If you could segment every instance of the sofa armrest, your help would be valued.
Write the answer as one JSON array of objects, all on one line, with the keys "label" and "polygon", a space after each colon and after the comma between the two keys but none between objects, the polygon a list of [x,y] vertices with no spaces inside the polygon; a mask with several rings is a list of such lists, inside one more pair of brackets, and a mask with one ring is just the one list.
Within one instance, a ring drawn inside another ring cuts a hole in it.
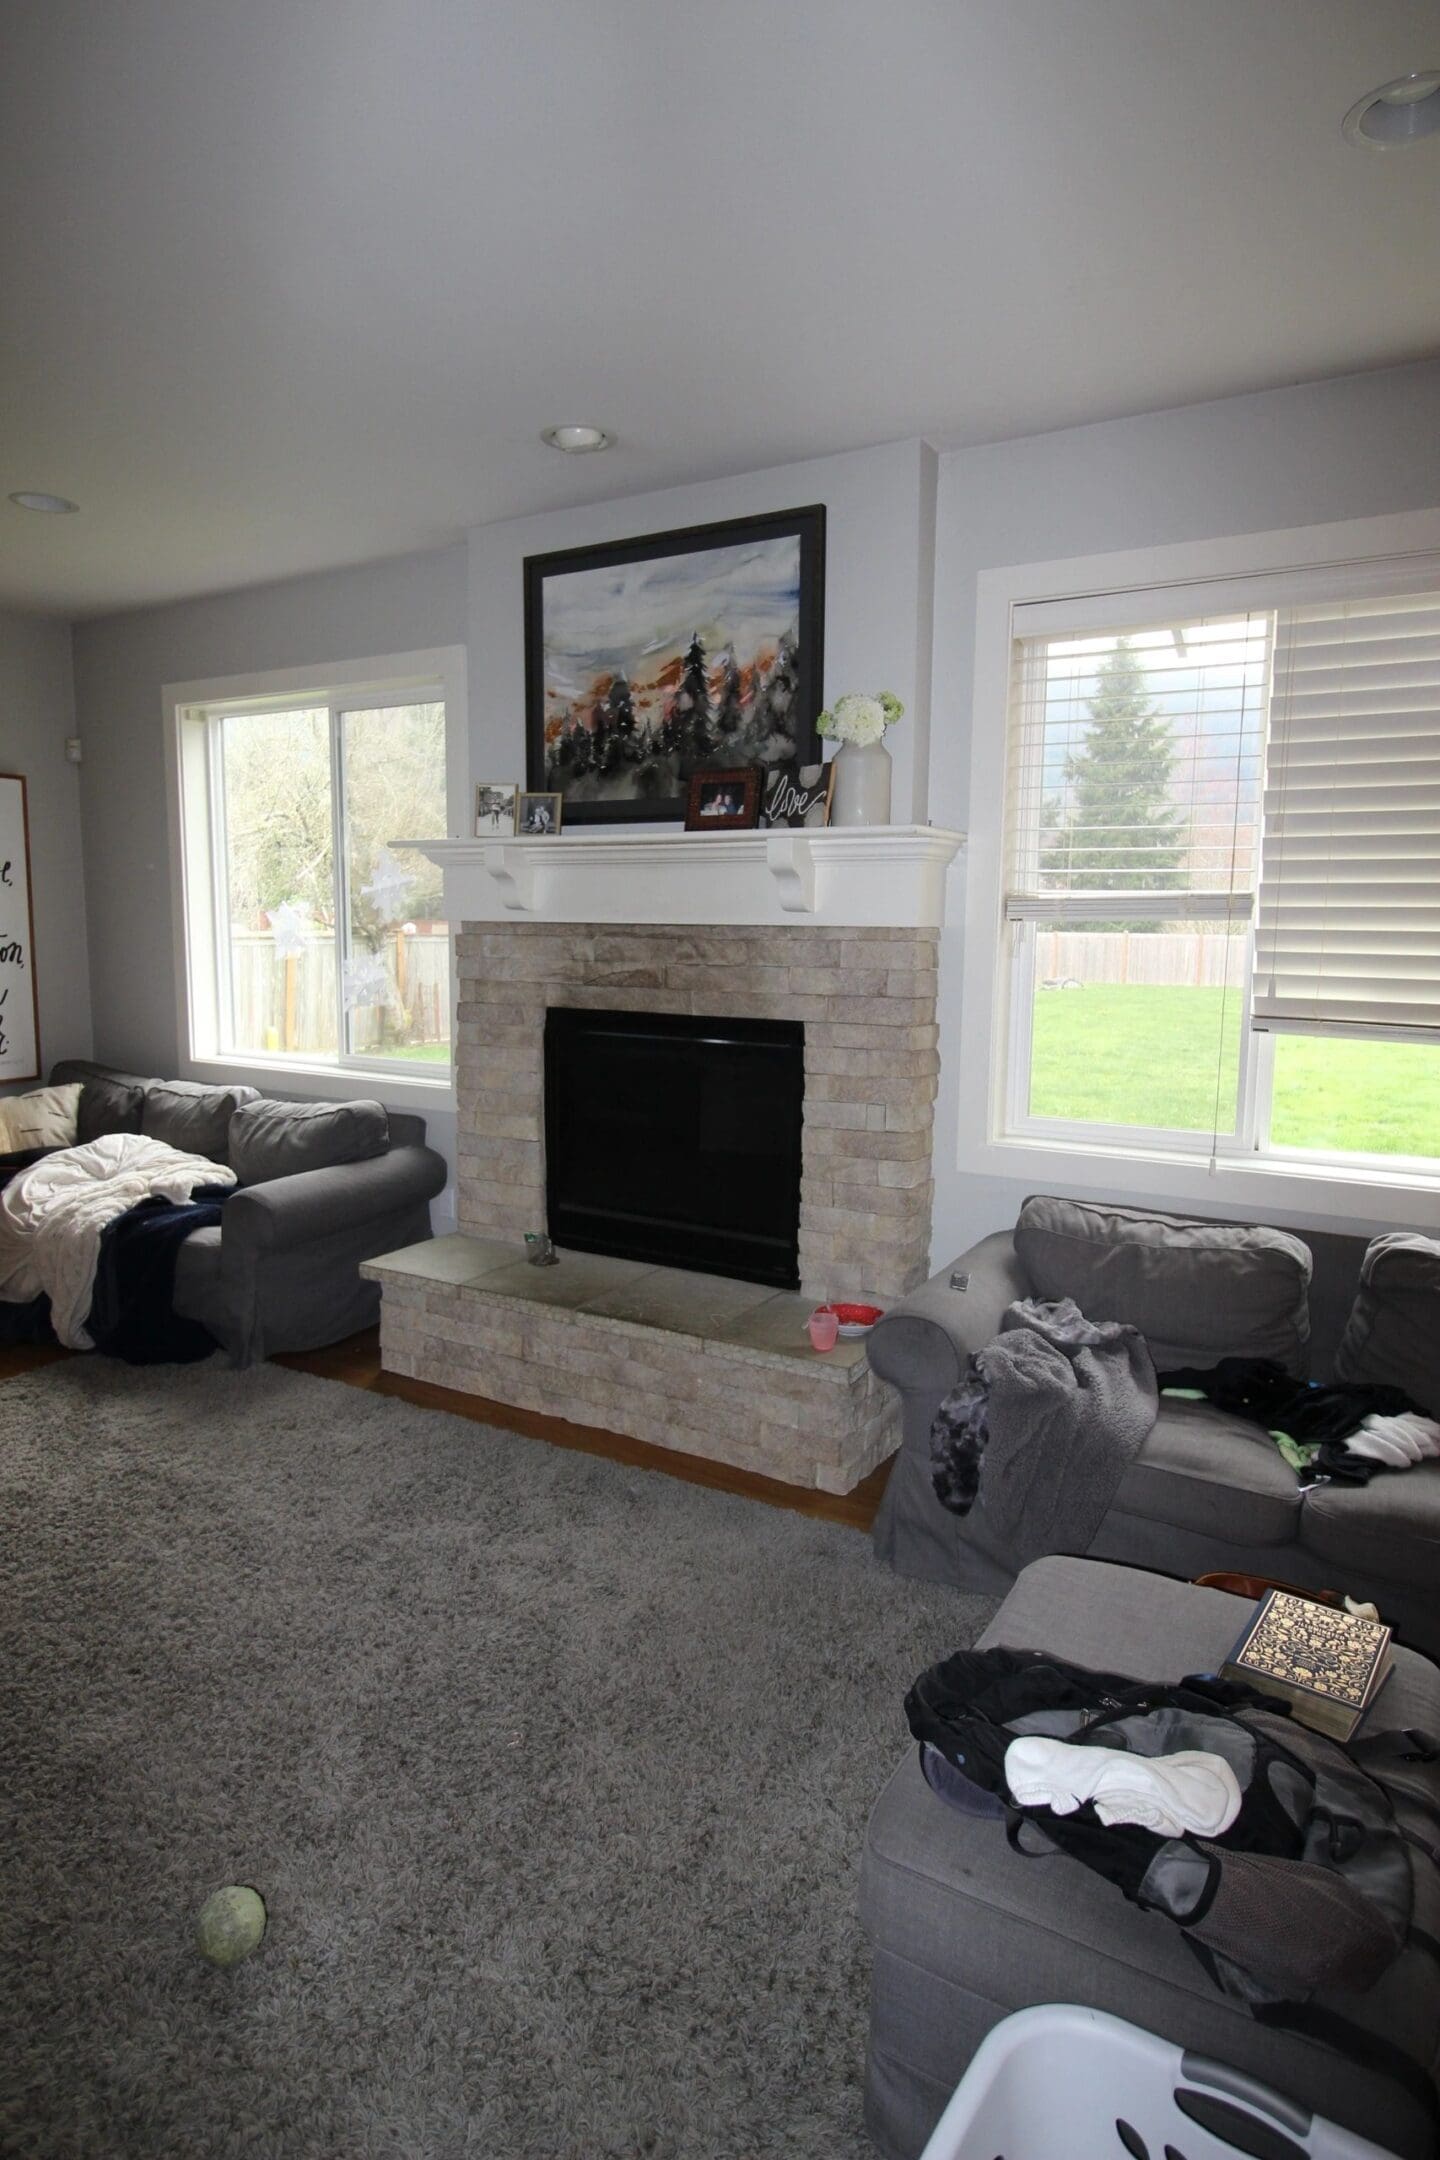
[{"label": "sofa armrest", "polygon": [[[877,1321],[867,1340],[867,1359],[873,1372],[904,1392],[920,1392],[940,1398],[960,1380],[966,1358],[994,1337],[1008,1305],[1032,1294],[1010,1232],[998,1232],[982,1240]],[[954,1272],[969,1277],[965,1290],[950,1287]]]},{"label": "sofa armrest", "polygon": [[224,1210],[222,1247],[260,1252],[293,1249],[436,1197],[446,1182],[445,1160],[428,1146],[400,1146],[381,1156],[297,1173],[238,1190],[231,1195]]}]

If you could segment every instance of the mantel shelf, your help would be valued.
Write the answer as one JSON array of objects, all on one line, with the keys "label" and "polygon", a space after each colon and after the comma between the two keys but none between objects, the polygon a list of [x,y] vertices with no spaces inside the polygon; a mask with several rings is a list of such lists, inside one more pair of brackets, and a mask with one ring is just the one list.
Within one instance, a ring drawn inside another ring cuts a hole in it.
[{"label": "mantel shelf", "polygon": [[829,926],[930,927],[944,923],[946,873],[965,836],[928,825],[860,828],[807,828],[717,833],[581,832],[550,837],[432,838],[394,840],[389,845],[420,852],[444,871],[447,914],[452,923],[523,918],[554,922],[712,924],[756,925],[805,920]]}]

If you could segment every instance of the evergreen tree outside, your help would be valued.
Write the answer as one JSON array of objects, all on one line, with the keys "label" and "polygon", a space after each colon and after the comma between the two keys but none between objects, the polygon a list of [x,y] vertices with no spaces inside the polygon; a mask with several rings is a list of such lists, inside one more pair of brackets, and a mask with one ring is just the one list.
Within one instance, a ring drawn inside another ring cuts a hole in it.
[{"label": "evergreen tree outside", "polygon": [[[1041,849],[1040,867],[1048,885],[1070,891],[1166,891],[1183,885],[1179,813],[1169,799],[1175,755],[1170,726],[1147,695],[1143,665],[1123,638],[1098,668],[1095,694],[1086,702],[1091,724],[1083,743],[1066,761],[1066,777],[1073,789],[1065,815],[1056,815]],[[1164,917],[1159,919],[1087,923],[1090,929],[1160,930]]]}]

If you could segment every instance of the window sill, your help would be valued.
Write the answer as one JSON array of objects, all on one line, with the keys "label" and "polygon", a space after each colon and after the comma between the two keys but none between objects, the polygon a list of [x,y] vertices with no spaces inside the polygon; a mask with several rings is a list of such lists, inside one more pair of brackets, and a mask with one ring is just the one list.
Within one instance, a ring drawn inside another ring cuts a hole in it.
[{"label": "window sill", "polygon": [[359,1070],[355,1067],[248,1056],[217,1055],[186,1061],[182,1077],[216,1085],[234,1083],[249,1084],[265,1092],[309,1098],[346,1100],[363,1099],[379,1100],[388,1107],[432,1112],[454,1101],[453,1067],[435,1067],[425,1074]]},{"label": "window sill", "polygon": [[1191,1203],[1203,1209],[1233,1209],[1240,1213],[1307,1216],[1357,1228],[1413,1228],[1434,1220],[1440,1208],[1440,1176],[1362,1167],[1254,1157],[1239,1160],[1161,1149],[1140,1149],[1099,1142],[1020,1136],[993,1139],[961,1152],[956,1168],[965,1173],[1012,1179],[1057,1180],[1077,1189],[1165,1203]]}]

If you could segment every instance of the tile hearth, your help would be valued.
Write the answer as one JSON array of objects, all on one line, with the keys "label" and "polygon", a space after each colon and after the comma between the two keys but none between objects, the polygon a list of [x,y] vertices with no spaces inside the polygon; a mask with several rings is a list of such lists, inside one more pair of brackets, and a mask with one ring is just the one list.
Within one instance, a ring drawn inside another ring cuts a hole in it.
[{"label": "tile hearth", "polygon": [[893,1451],[898,1441],[898,1401],[869,1371],[861,1341],[818,1356],[804,1332],[812,1300],[733,1280],[568,1251],[554,1268],[535,1268],[504,1240],[456,1234],[363,1263],[361,1273],[382,1284],[381,1349],[384,1369],[838,1494],[848,1491]]}]

